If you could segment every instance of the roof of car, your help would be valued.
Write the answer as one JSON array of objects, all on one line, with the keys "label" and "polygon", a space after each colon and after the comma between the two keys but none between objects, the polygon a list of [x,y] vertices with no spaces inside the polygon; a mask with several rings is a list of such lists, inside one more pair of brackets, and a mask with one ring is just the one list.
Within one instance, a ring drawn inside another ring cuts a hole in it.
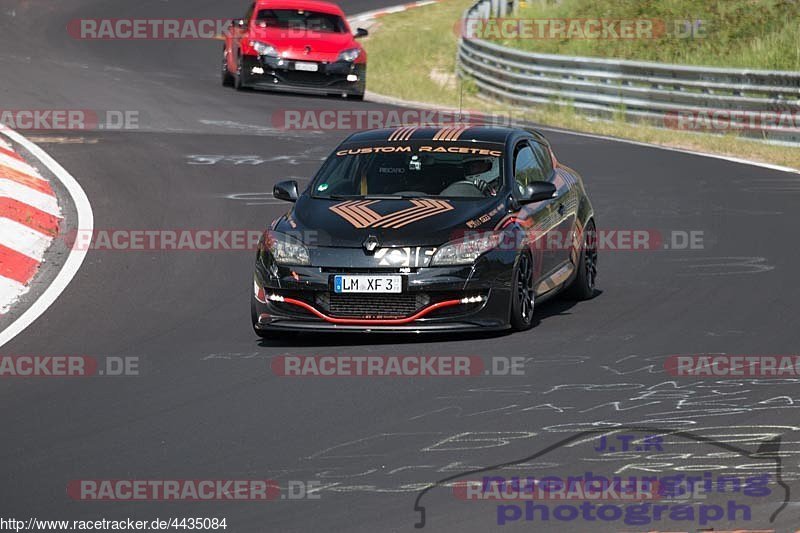
[{"label": "roof of car", "polygon": [[544,140],[539,133],[504,126],[468,125],[439,126],[431,127],[425,126],[419,127],[413,126],[390,128],[375,129],[358,132],[352,135],[347,139],[348,143],[380,142],[393,141],[416,141],[425,140],[445,142],[449,141],[470,142],[504,143],[513,134],[526,132]]},{"label": "roof of car", "polygon": [[302,10],[341,15],[344,15],[342,9],[335,3],[318,0],[258,0],[256,4],[256,9],[283,9]]}]

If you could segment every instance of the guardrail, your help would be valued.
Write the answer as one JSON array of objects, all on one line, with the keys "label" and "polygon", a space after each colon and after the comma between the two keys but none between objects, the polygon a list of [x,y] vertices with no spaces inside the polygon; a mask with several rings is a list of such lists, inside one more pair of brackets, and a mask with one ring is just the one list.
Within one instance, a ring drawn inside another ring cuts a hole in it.
[{"label": "guardrail", "polygon": [[[578,111],[608,118],[622,116],[629,120],[645,121],[657,126],[698,131],[727,132],[768,141],[800,144],[800,72],[745,70],[689,66],[662,63],[533,53],[502,46],[486,40],[462,36],[458,52],[458,75],[471,77],[481,95],[521,106],[552,105],[569,106]],[[480,0],[464,13],[464,22],[474,19],[484,20],[511,14],[516,2],[503,0]]]}]

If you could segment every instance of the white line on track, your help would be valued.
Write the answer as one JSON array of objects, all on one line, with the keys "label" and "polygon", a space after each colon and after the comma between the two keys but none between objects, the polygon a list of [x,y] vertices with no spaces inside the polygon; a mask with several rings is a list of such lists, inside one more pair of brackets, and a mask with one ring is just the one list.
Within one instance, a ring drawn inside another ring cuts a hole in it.
[{"label": "white line on track", "polygon": [[[72,249],[62,267],[55,278],[35,302],[4,330],[0,334],[0,347],[6,344],[29,326],[47,310],[67,287],[78,271],[86,256],[88,250]],[[92,235],[94,227],[94,221],[92,209],[88,198],[78,182],[63,167],[41,148],[18,133],[0,125],[0,132],[23,147],[51,171],[67,190],[75,206],[77,213],[77,227],[88,235]]]},{"label": "white line on track", "polygon": [[414,2],[393,7],[378,9],[357,14],[348,17],[348,22],[358,22],[373,19],[383,15],[399,13],[411,9],[435,4],[442,0],[426,0],[424,1]]}]

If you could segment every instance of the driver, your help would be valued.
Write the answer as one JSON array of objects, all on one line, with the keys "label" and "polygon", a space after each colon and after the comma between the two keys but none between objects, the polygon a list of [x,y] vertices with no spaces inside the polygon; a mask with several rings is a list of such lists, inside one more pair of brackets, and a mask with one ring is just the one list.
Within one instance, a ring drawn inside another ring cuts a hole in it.
[{"label": "driver", "polygon": [[485,195],[496,196],[500,178],[499,173],[499,158],[480,158],[478,159],[473,159],[465,163],[464,167],[465,175],[465,180],[471,183]]}]

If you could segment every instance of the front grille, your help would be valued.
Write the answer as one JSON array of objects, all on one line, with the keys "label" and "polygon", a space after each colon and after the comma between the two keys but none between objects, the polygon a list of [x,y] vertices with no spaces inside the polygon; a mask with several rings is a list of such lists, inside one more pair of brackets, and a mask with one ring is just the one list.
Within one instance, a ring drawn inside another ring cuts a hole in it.
[{"label": "front grille", "polygon": [[274,76],[284,83],[301,86],[312,87],[327,87],[332,86],[338,83],[345,82],[345,77],[340,75],[330,75],[320,72],[311,72],[284,70],[276,70]]},{"label": "front grille", "polygon": [[429,303],[430,299],[427,294],[421,293],[391,294],[341,294],[324,292],[317,295],[317,304],[329,314],[336,317],[352,317],[372,319],[409,317]]}]

